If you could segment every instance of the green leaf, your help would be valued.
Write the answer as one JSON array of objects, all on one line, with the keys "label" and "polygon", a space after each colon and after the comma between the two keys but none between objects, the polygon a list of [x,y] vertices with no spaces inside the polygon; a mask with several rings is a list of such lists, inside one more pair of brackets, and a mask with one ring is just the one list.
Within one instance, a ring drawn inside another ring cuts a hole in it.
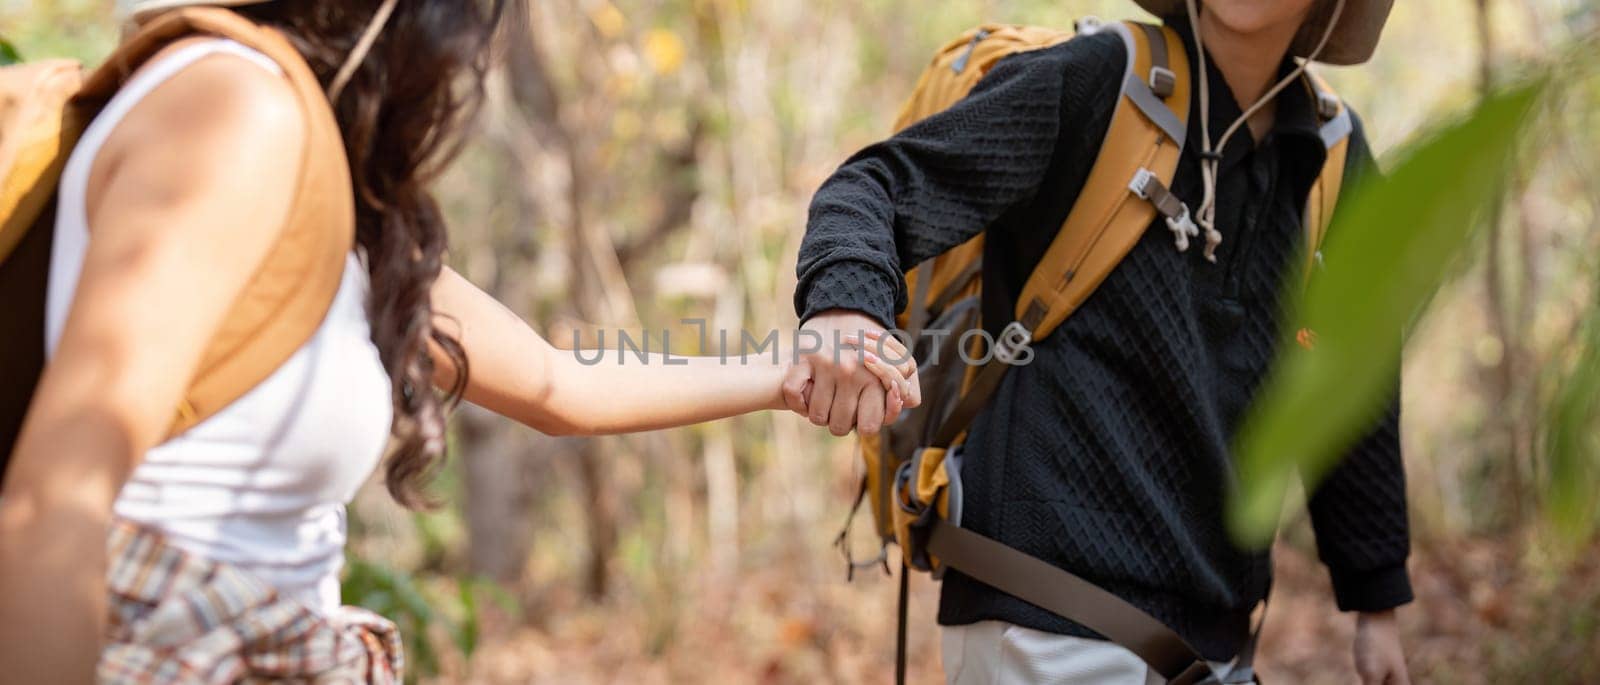
[{"label": "green leaf", "polygon": [[[1236,446],[1240,489],[1230,501],[1229,521],[1236,538],[1247,545],[1269,544],[1289,485],[1298,470],[1311,490],[1380,414],[1390,398],[1399,363],[1403,330],[1433,294],[1478,227],[1483,210],[1503,189],[1520,133],[1546,84],[1540,77],[1486,98],[1470,115],[1441,127],[1411,147],[1386,178],[1347,193],[1323,251],[1327,266],[1302,290],[1289,305],[1282,353],[1240,430]],[[1317,332],[1314,351],[1293,344],[1293,332],[1303,326]]]},{"label": "green leaf", "polygon": [[408,661],[412,666],[408,671],[408,682],[418,675],[436,675],[439,670],[439,655],[428,637],[427,629],[430,624],[442,622],[447,633],[456,630],[446,617],[435,612],[417,584],[407,575],[387,567],[358,559],[351,559],[342,586],[342,593],[345,600],[380,614],[396,623],[401,632]]},{"label": "green leaf", "polygon": [[1558,533],[1570,544],[1581,544],[1595,530],[1600,510],[1595,494],[1600,487],[1600,434],[1594,428],[1600,420],[1600,313],[1591,310],[1584,325],[1576,366],[1561,377],[1557,394],[1546,416],[1545,439],[1549,470],[1545,504],[1547,515]]},{"label": "green leaf", "polygon": [[20,53],[13,44],[3,38],[0,38],[0,66],[5,66],[20,63],[24,61]]},{"label": "green leaf", "polygon": [[460,621],[455,624],[454,637],[457,647],[464,656],[469,657],[474,653],[480,638],[480,617],[475,589],[476,583],[469,581],[464,581],[459,584],[458,591],[458,597],[463,615]]},{"label": "green leaf", "polygon": [[[1600,491],[1600,432],[1594,429],[1600,422],[1600,307],[1591,302],[1575,330],[1568,355],[1562,355],[1547,367],[1547,386],[1555,389],[1541,413],[1543,462],[1542,512],[1568,550],[1580,553],[1600,526],[1600,501],[1594,494]],[[1600,37],[1592,37],[1569,48],[1553,80],[1563,85],[1560,89],[1569,118],[1556,124],[1569,130],[1573,136],[1562,141],[1574,148],[1568,152],[1582,156],[1595,113],[1600,113],[1600,71],[1593,59]],[[1591,255],[1583,261],[1590,280],[1590,298],[1600,297],[1600,266]]]}]

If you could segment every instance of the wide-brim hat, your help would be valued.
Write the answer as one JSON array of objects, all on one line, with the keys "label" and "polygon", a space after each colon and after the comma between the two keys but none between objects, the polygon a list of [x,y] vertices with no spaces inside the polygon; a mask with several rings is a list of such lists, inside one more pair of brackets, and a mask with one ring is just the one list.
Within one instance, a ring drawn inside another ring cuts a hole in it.
[{"label": "wide-brim hat", "polygon": [[[1334,65],[1351,65],[1363,63],[1372,56],[1394,0],[1345,0],[1343,10],[1326,45],[1317,57],[1317,61]],[[1295,57],[1309,57],[1330,22],[1334,2],[1322,0],[1305,23],[1289,49]],[[1134,0],[1137,4],[1158,17],[1166,17],[1184,13],[1186,9],[1186,0]]]},{"label": "wide-brim hat", "polygon": [[182,7],[202,5],[217,6],[239,6],[264,3],[272,0],[127,0],[118,4],[127,7],[128,16],[136,19],[149,16],[154,13]]}]

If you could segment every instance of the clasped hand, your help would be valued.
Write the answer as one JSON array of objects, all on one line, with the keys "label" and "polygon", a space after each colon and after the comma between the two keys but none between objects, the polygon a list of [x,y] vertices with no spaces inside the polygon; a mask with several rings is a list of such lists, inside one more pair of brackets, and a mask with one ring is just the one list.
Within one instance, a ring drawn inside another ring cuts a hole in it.
[{"label": "clasped hand", "polygon": [[802,327],[807,336],[820,341],[819,349],[802,354],[787,372],[783,384],[784,401],[789,409],[808,418],[814,425],[827,427],[834,436],[845,436],[853,429],[864,435],[875,435],[898,418],[903,409],[914,408],[921,404],[921,389],[916,364],[902,342],[871,318],[854,311],[832,310],[809,319]]}]

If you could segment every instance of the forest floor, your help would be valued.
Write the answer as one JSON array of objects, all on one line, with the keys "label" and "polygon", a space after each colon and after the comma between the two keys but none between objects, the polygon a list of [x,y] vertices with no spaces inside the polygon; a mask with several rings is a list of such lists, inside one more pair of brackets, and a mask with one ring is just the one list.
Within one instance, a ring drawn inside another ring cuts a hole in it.
[{"label": "forest floor", "polygon": [[[670,594],[656,605],[620,598],[598,606],[548,595],[519,622],[488,616],[484,634],[493,636],[465,663],[447,664],[441,683],[860,683],[891,683],[893,670],[895,579],[871,572],[846,585],[840,577],[804,583],[778,563],[733,580],[701,579],[688,594]],[[1401,612],[1400,617],[1414,681],[1420,683],[1600,683],[1600,548],[1558,573],[1529,570],[1550,563],[1534,561],[1499,542],[1454,541],[1447,545],[1418,544],[1411,565],[1418,601]],[[1281,545],[1275,554],[1277,577],[1259,666],[1265,683],[1354,683],[1350,652],[1354,617],[1335,611],[1325,571],[1302,546]],[[923,575],[913,578],[910,683],[941,683],[938,630],[933,625],[938,588]]]}]

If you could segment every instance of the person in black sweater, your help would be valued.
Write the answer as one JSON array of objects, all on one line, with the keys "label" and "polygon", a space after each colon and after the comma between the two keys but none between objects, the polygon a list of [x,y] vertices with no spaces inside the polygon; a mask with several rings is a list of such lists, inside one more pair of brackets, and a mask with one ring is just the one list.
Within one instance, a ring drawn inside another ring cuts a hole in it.
[{"label": "person in black sweater", "polygon": [[[1234,479],[1229,446],[1279,343],[1281,287],[1302,252],[1302,210],[1326,156],[1311,96],[1296,79],[1299,56],[1348,65],[1370,57],[1390,3],[1383,0],[1206,0],[1140,0],[1184,37],[1195,83],[1189,136],[1172,189],[1190,208],[1215,207],[1196,215],[1221,238],[1211,261],[1202,247],[1180,252],[1166,227],[1155,224],[1092,296],[1053,335],[1034,344],[1035,362],[1011,370],[966,440],[964,526],[1061,567],[1118,595],[1171,626],[1232,682],[1249,682],[1251,612],[1269,592],[1270,554],[1236,547],[1224,525],[1224,498]],[[797,313],[824,341],[890,326],[907,301],[903,272],[985,231],[983,324],[994,334],[1010,322],[1018,293],[1075,202],[1107,128],[1127,59],[1118,37],[1106,32],[1006,58],[959,104],[853,156],[816,192],[798,264]],[[1406,564],[1410,545],[1398,424],[1399,378],[1391,408],[1309,498],[1310,516],[1340,610],[1359,613],[1354,655],[1363,683],[1407,683],[1408,676],[1392,610],[1413,600]],[[1144,683],[1147,671],[1137,658],[1069,621],[951,571],[943,584],[940,610],[947,677],[953,682]],[[814,373],[808,416],[838,434],[879,430],[880,391],[842,355],[825,348],[794,371],[797,390]],[[1345,189],[1377,171],[1358,118],[1345,171]],[[1239,122],[1228,138],[1222,122]]]}]

